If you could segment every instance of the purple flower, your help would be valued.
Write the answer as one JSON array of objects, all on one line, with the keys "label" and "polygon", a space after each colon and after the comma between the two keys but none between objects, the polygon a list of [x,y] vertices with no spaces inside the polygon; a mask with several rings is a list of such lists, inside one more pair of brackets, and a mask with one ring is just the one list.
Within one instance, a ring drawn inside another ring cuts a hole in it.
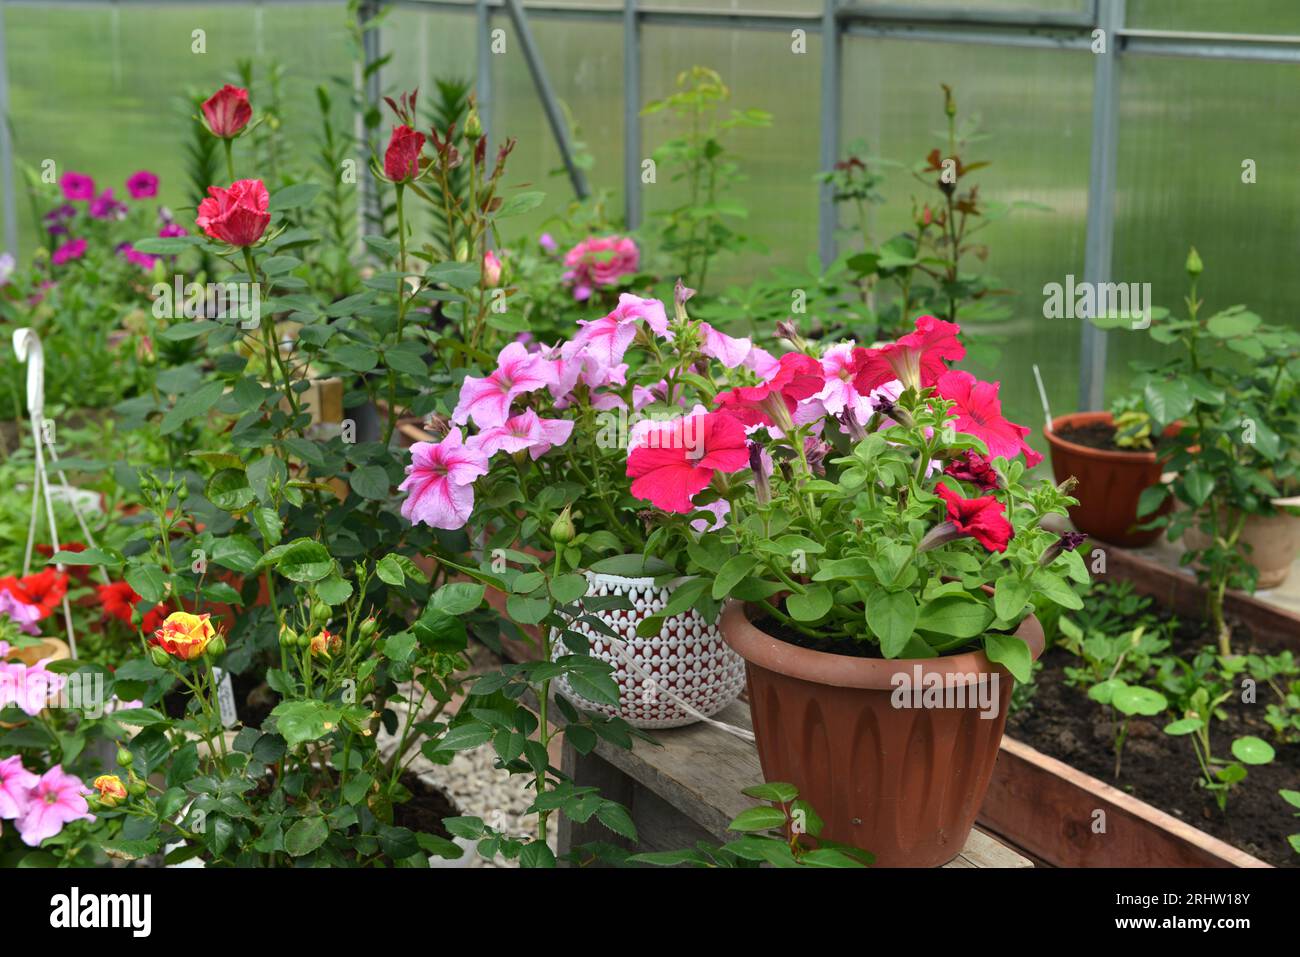
[{"label": "purple flower", "polygon": [[95,194],[95,187],[93,179],[87,175],[70,171],[64,174],[60,181],[60,185],[65,199],[69,201],[80,201],[91,200]]},{"label": "purple flower", "polygon": [[188,231],[183,227],[176,223],[168,223],[159,230],[158,236],[162,238],[171,238],[180,237],[188,235]]},{"label": "purple flower", "polygon": [[92,200],[89,207],[89,214],[96,219],[123,219],[128,211],[127,205],[114,198],[112,189],[108,188]]},{"label": "purple flower", "polygon": [[62,265],[70,261],[81,258],[86,251],[87,243],[84,238],[77,238],[63,244],[53,253],[51,260],[54,265]]},{"label": "purple flower", "polygon": [[133,199],[151,198],[157,195],[159,179],[154,173],[145,170],[141,170],[131,175],[126,182],[127,189]]},{"label": "purple flower", "polygon": [[7,252],[0,255],[0,286],[7,285],[16,267],[16,261],[13,255]]}]

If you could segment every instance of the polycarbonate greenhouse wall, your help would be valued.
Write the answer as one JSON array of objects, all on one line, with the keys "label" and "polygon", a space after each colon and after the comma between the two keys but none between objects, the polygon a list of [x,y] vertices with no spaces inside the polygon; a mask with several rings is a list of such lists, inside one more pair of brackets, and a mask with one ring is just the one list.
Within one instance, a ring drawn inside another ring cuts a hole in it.
[{"label": "polycarbonate greenhouse wall", "polygon": [[[1078,320],[1044,318],[1044,285],[1068,279],[1150,283],[1155,304],[1182,310],[1185,253],[1195,244],[1207,266],[1201,289],[1210,308],[1245,302],[1268,321],[1291,323],[1300,283],[1295,264],[1300,222],[1295,109],[1300,91],[1300,4],[1293,0],[1003,0],[834,3],[820,0],[680,0],[523,3],[528,35],[521,38],[506,3],[399,1],[367,48],[369,56],[391,55],[378,76],[383,92],[430,86],[451,75],[475,81],[491,136],[519,138],[512,177],[543,184],[555,209],[574,192],[546,115],[546,95],[589,165],[580,175],[632,219],[671,203],[673,184],[640,185],[640,162],[668,132],[659,117],[638,117],[641,105],[670,91],[677,72],[696,64],[718,69],[732,90],[732,106],[771,111],[771,128],[741,131],[734,145],[748,179],[738,190],[751,209],[749,228],[769,248],[766,256],[731,259],[730,281],[746,282],[770,268],[833,255],[837,238],[832,210],[814,179],[852,142],[864,141],[867,153],[911,164],[930,150],[942,121],[940,83],[952,85],[963,113],[978,113],[989,137],[971,152],[992,164],[980,174],[981,193],[991,200],[1029,200],[1048,209],[1022,211],[990,228],[988,269],[1010,290],[1013,316],[996,370],[1014,418],[1036,424],[1042,417],[1028,366],[1038,363],[1055,412],[1100,405],[1128,379],[1128,362],[1152,346],[1146,335],[1101,334]],[[1,146],[5,246],[29,250],[38,235],[18,188],[25,172],[50,157],[120,179],[145,162],[162,176],[164,200],[180,203],[184,108],[177,93],[228,80],[239,57],[283,67],[284,114],[291,125],[313,122],[314,86],[351,71],[347,6],[341,2],[134,2],[130,0],[10,0],[2,3],[0,106],[10,121]],[[906,227],[917,184],[901,166],[887,172],[873,228],[882,237]],[[539,84],[527,63],[530,38],[543,72]],[[316,130],[306,125],[285,141],[307,144]],[[195,29],[204,30],[206,54],[191,52]]]}]

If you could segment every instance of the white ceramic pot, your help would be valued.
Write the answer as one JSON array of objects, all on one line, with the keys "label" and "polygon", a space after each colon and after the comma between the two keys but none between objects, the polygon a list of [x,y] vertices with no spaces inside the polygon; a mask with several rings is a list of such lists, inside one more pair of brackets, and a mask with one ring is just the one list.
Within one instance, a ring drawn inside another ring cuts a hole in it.
[{"label": "white ceramic pot", "polygon": [[[716,622],[705,621],[693,608],[665,620],[658,635],[646,638],[636,635],[638,623],[662,610],[670,599],[672,586],[656,586],[652,577],[630,578],[587,571],[588,596],[623,595],[632,602],[634,609],[588,612],[622,636],[619,642],[578,620],[571,629],[587,637],[591,655],[612,665],[620,691],[619,708],[579,696],[564,677],[558,679],[559,691],[580,708],[609,717],[619,717],[639,728],[666,728],[687,725],[715,714],[736,699],[745,685],[744,661],[723,640]],[[572,652],[553,636],[553,658]]]}]

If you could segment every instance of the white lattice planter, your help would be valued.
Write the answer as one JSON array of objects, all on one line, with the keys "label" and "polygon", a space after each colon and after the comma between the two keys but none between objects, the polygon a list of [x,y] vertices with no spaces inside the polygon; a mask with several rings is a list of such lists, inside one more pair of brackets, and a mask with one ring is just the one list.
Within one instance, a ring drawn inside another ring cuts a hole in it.
[{"label": "white lattice planter", "polygon": [[[580,708],[610,717],[619,717],[639,728],[665,728],[687,725],[714,714],[735,700],[745,685],[744,661],[723,640],[715,622],[707,622],[693,609],[665,620],[658,635],[646,638],[636,635],[638,623],[662,610],[672,595],[672,586],[656,586],[652,577],[631,578],[587,571],[588,596],[622,595],[629,599],[634,609],[589,612],[622,636],[621,644],[577,620],[571,628],[589,639],[591,655],[612,665],[620,691],[620,707],[592,701],[575,693],[565,678],[558,679],[559,691]],[[553,657],[571,653],[560,640],[553,640]],[[678,702],[688,704],[694,715]]]}]

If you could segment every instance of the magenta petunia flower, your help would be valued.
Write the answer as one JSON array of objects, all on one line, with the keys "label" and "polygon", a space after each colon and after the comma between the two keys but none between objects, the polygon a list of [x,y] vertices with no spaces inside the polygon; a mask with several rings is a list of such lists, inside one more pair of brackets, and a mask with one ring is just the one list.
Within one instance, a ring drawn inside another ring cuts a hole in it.
[{"label": "magenta petunia flower", "polygon": [[927,315],[917,318],[914,331],[901,337],[895,342],[876,348],[859,348],[854,351],[855,387],[859,393],[866,393],[894,379],[900,380],[906,388],[918,389],[932,387],[948,367],[946,362],[961,360],[966,350],[957,337],[960,331],[959,325]]},{"label": "magenta petunia flower", "polygon": [[172,222],[164,225],[159,229],[158,236],[161,238],[171,238],[184,236],[188,236],[188,231],[183,227],[177,223]]},{"label": "magenta petunia flower", "polygon": [[435,528],[458,529],[465,525],[473,509],[473,481],[489,472],[488,457],[481,449],[463,444],[460,430],[453,428],[440,443],[417,442],[411,448],[411,462],[406,469],[407,476],[398,489],[408,493],[401,506],[401,514],[413,524],[423,523]]},{"label": "magenta petunia flower", "polygon": [[120,255],[128,261],[138,266],[144,270],[149,271],[153,269],[157,261],[157,257],[137,251],[130,243],[123,243],[117,250]]},{"label": "magenta petunia flower", "polygon": [[744,427],[738,419],[728,414],[702,412],[663,422],[657,422],[637,432],[635,445],[628,457],[626,473],[633,481],[630,489],[633,496],[648,501],[666,512],[687,513],[696,510],[691,498],[709,485],[717,471],[734,472],[749,466],[749,456]]},{"label": "magenta petunia flower", "polygon": [[65,773],[58,764],[43,774],[31,790],[28,804],[16,825],[24,843],[32,847],[39,846],[43,841],[60,833],[65,825],[76,820],[95,821],[95,816],[90,814],[85,795],[91,792],[77,777]]},{"label": "magenta petunia flower", "polygon": [[103,220],[124,218],[129,210],[126,204],[115,198],[111,188],[107,188],[92,200],[88,208],[88,212],[92,218]]},{"label": "magenta petunia flower", "polygon": [[511,454],[527,450],[534,461],[557,445],[563,445],[572,434],[574,423],[569,420],[540,418],[533,409],[528,409],[499,426],[487,429],[467,440],[467,445],[478,449],[488,456],[504,451]]},{"label": "magenta petunia flower", "polygon": [[820,362],[803,353],[788,353],[781,356],[774,374],[761,385],[739,387],[717,394],[714,404],[738,418],[747,426],[761,425],[776,426],[787,432],[793,424],[791,417],[799,402],[815,395],[824,387],[824,375]]},{"label": "magenta petunia flower", "polygon": [[8,758],[0,759],[0,820],[11,820],[20,817],[26,809],[30,799],[30,790],[36,786],[40,779],[38,775],[23,768],[20,755],[14,755]]},{"label": "magenta petunia flower", "polygon": [[1003,418],[999,396],[1000,383],[983,382],[965,370],[948,370],[939,377],[937,387],[939,396],[952,402],[950,412],[956,416],[955,427],[956,431],[975,436],[985,443],[991,458],[1001,457],[1011,460],[1023,451],[1028,467],[1034,467],[1044,458],[1024,441],[1030,429]]},{"label": "magenta petunia flower", "polygon": [[522,343],[511,342],[501,350],[497,358],[498,368],[486,378],[466,377],[461,388],[458,404],[453,412],[452,421],[460,426],[471,420],[481,429],[502,425],[509,417],[510,406],[515,397],[546,387],[553,381],[553,373],[546,358],[539,353],[529,353]]},{"label": "magenta petunia flower", "polygon": [[88,244],[84,238],[77,238],[63,244],[51,255],[51,262],[55,265],[62,265],[70,261],[81,258],[85,253]]},{"label": "magenta petunia flower", "polygon": [[69,171],[61,177],[60,184],[64,198],[69,201],[85,201],[93,199],[95,195],[95,186],[93,178],[84,174]]},{"label": "magenta petunia flower", "polygon": [[151,198],[157,195],[159,180],[155,174],[149,171],[141,170],[131,175],[126,182],[127,189],[133,199]]}]

